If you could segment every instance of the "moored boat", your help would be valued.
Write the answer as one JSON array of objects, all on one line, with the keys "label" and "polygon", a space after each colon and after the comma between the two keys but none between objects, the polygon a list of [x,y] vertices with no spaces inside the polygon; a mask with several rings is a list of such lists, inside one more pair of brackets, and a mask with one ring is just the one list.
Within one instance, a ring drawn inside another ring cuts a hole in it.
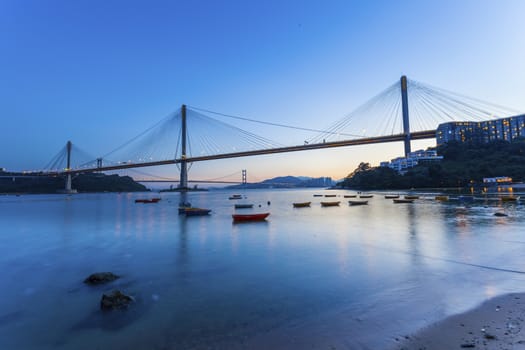
[{"label": "moored boat", "polygon": [[409,200],[413,200],[421,198],[417,195],[405,195],[404,198]]},{"label": "moored boat", "polygon": [[371,198],[374,196],[370,194],[364,195],[366,194],[363,194],[358,197],[360,198]]},{"label": "moored boat", "polygon": [[439,196],[435,196],[435,200],[438,201],[447,201],[449,200],[449,196],[443,195],[437,195]]},{"label": "moored boat", "polygon": [[184,211],[185,215],[188,216],[201,216],[208,215],[211,211],[211,209],[199,208],[185,208]]},{"label": "moored boat", "polygon": [[149,199],[135,199],[135,203],[156,203],[160,201],[162,199],[160,198],[151,198]]},{"label": "moored boat", "polygon": [[515,202],[519,200],[520,198],[520,196],[514,196],[510,195],[512,196],[504,196],[500,197],[501,201],[506,202]]},{"label": "moored boat", "polygon": [[350,200],[352,201],[348,201],[348,202],[350,206],[367,205],[368,203],[368,201],[364,200],[363,201],[357,200]]},{"label": "moored boat", "polygon": [[236,204],[234,205],[235,209],[244,209],[253,208],[253,204]]},{"label": "moored boat", "polygon": [[387,199],[395,199],[399,198],[399,195],[385,195],[384,198]]},{"label": "moored boat", "polygon": [[311,202],[295,202],[297,203],[293,203],[293,207],[296,208],[310,207]]},{"label": "moored boat", "polygon": [[319,194],[315,194],[312,196],[317,197],[321,197],[324,195]]},{"label": "moored boat", "polygon": [[341,201],[335,201],[333,202],[321,202],[321,206],[324,207],[339,206],[340,202]]},{"label": "moored boat", "polygon": [[402,203],[413,203],[414,201],[414,199],[408,199],[407,200],[406,195],[404,199],[393,199],[393,203],[399,204]]},{"label": "moored boat", "polygon": [[336,195],[334,194],[328,194],[330,195],[326,194],[328,195],[324,195],[324,197],[336,197]]},{"label": "moored boat", "polygon": [[185,210],[192,207],[191,204],[192,203],[186,202],[182,202],[184,203],[180,203],[178,209],[178,215],[185,214]]},{"label": "moored boat", "polygon": [[344,198],[355,198],[358,196],[356,195],[344,195]]},{"label": "moored boat", "polygon": [[265,220],[270,214],[271,213],[257,213],[255,214],[232,214],[233,221],[236,222],[244,222],[261,221]]},{"label": "moored boat", "polygon": [[232,195],[228,198],[231,200],[240,199],[242,199],[242,195],[236,194]]}]

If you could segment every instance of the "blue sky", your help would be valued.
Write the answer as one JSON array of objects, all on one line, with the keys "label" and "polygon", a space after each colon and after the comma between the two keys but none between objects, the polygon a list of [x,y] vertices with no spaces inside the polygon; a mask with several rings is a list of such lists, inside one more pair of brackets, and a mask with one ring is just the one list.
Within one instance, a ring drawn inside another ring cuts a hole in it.
[{"label": "blue sky", "polygon": [[[185,104],[260,120],[324,129],[397,80],[402,75],[436,86],[525,111],[525,27],[523,21],[525,2],[519,0],[487,1],[184,1],[38,1],[0,0],[0,112],[2,123],[0,166],[11,170],[38,169],[45,165],[68,140],[94,155],[105,154]],[[360,161],[377,162],[403,154],[401,143],[199,163],[193,166],[189,177],[202,179],[218,177],[248,168],[249,180],[281,175],[301,175],[342,177],[351,172]],[[279,141],[288,140],[291,131],[256,127],[253,132],[262,131],[266,137]],[[176,177],[176,167],[146,170]]]}]

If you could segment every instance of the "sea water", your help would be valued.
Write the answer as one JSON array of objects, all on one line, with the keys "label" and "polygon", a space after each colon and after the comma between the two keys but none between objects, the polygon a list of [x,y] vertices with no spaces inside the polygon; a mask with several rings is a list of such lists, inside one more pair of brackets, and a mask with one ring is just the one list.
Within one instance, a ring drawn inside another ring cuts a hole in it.
[{"label": "sea water", "polygon": [[[135,199],[159,196],[153,193],[0,196],[0,349],[256,349],[323,348],[374,349],[387,348],[418,329],[452,314],[464,311],[495,295],[525,290],[525,207],[517,203],[506,203],[495,200],[480,200],[466,204],[453,200],[442,202],[433,200],[435,194],[428,194],[411,204],[395,204],[377,191],[366,206],[349,206],[343,195],[352,191],[315,189],[311,190],[249,190],[240,192],[245,198],[236,201],[228,200],[233,191],[221,190],[189,193],[189,200],[193,205],[213,209],[209,216],[187,218],[178,214],[179,193],[162,193],[158,204],[136,204]],[[107,312],[100,311],[101,295],[115,289],[133,296],[136,302],[126,310]],[[110,271],[122,277],[106,285],[88,286],[82,282],[92,272]],[[271,212],[266,222],[235,224],[230,216],[234,213]],[[253,209],[234,210],[234,203],[254,203]],[[310,208],[292,208],[292,202],[312,201]],[[342,201],[339,207],[321,207],[320,201]],[[335,198],[313,197],[314,194],[335,194]],[[495,217],[494,212],[505,212],[508,217]]]}]

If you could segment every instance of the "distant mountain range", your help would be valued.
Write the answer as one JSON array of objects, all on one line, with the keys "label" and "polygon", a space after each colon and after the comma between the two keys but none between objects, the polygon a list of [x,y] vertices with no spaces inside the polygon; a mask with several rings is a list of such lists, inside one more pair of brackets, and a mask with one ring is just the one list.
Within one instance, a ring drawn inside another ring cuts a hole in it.
[{"label": "distant mountain range", "polygon": [[316,178],[301,176],[297,177],[293,176],[282,176],[265,180],[261,182],[255,183],[249,183],[245,185],[239,185],[229,186],[230,189],[251,188],[297,188],[320,187],[331,187],[337,183],[329,177],[322,177]]}]

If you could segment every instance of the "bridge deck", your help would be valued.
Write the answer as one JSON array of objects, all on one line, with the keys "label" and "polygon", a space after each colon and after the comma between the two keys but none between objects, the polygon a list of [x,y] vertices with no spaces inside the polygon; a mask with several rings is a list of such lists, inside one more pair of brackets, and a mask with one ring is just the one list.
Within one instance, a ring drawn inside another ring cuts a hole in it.
[{"label": "bridge deck", "polygon": [[[258,150],[246,151],[204,156],[194,157],[189,157],[185,159],[189,163],[194,162],[223,159],[261,155],[283,153],[312,150],[342,147],[368,144],[372,144],[405,141],[405,134],[397,134],[395,135],[363,138],[357,139],[309,144]],[[47,173],[46,175],[61,174],[69,173],[72,174],[89,172],[119,170],[134,168],[147,167],[181,163],[183,159],[168,160],[138,163],[129,163],[114,165],[91,168],[79,169],[73,169],[68,171]],[[411,140],[418,140],[435,138],[436,130],[427,130],[425,131],[414,132],[410,134]]]}]

